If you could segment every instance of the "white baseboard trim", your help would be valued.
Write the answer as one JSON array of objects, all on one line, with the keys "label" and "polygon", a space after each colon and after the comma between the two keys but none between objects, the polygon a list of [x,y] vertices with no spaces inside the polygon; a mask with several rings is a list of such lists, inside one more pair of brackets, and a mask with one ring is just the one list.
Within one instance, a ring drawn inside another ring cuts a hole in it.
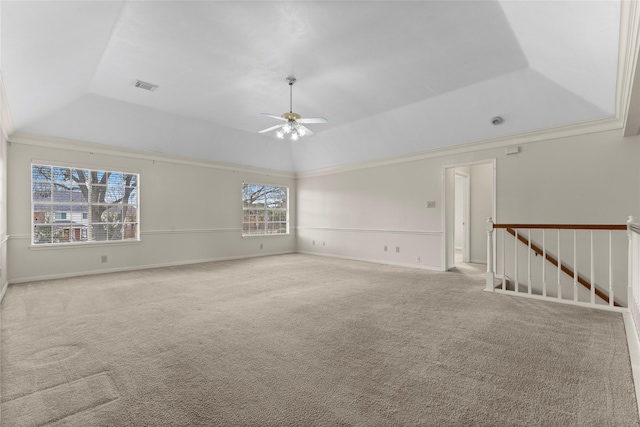
[{"label": "white baseboard trim", "polygon": [[95,275],[131,271],[168,267],[203,263],[210,262],[245,259],[276,255],[280,255],[296,253],[295,251],[285,251],[283,252],[273,252],[257,254],[212,258],[154,264],[98,270],[82,272],[57,274],[29,277],[11,280],[9,284],[15,284],[58,279]]},{"label": "white baseboard trim", "polygon": [[631,366],[633,379],[635,387],[635,393],[639,411],[640,413],[640,343],[635,325],[631,313],[628,311],[623,313],[624,322],[627,340]]},{"label": "white baseboard trim", "polygon": [[441,267],[429,266],[412,264],[408,263],[402,263],[382,260],[354,257],[344,256],[332,254],[320,253],[305,251],[297,251],[297,253],[327,257],[348,260],[365,262],[377,264],[391,265],[395,266],[411,268],[433,271],[443,272],[442,271]]}]

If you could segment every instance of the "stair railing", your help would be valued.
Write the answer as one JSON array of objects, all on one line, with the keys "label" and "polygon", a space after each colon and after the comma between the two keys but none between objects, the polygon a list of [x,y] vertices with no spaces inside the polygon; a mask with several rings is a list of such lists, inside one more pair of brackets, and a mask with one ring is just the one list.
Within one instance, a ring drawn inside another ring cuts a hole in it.
[{"label": "stair railing", "polygon": [[[603,308],[617,309],[626,306],[631,299],[624,291],[625,273],[621,275],[619,265],[626,260],[627,245],[622,232],[631,230],[628,224],[498,224],[487,218],[487,260],[486,291],[519,295]],[[640,302],[640,273],[638,279],[636,301]],[[638,245],[640,250],[640,235],[638,235]]]}]

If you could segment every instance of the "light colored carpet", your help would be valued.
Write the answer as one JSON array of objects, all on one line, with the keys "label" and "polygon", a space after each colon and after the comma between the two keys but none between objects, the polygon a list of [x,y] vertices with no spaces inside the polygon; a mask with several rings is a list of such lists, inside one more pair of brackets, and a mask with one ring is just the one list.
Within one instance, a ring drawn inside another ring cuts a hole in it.
[{"label": "light colored carpet", "polygon": [[533,426],[639,426],[623,320],[619,314],[482,292],[483,276],[435,272],[295,254],[32,283],[10,286],[2,306],[1,376],[2,426],[13,426]]}]

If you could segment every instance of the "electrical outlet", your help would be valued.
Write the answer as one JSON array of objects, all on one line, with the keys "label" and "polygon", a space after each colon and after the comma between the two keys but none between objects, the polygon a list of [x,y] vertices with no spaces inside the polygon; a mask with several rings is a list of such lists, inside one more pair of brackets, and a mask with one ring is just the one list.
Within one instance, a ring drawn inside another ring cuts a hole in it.
[{"label": "electrical outlet", "polygon": [[388,249],[386,244],[384,247],[384,248],[385,253]]},{"label": "electrical outlet", "polygon": [[400,253],[400,247],[398,246],[396,246],[396,253]]},{"label": "electrical outlet", "polygon": [[427,201],[427,208],[435,208],[436,206],[436,201]]},{"label": "electrical outlet", "polygon": [[108,262],[108,258],[107,255],[102,255],[101,258],[101,262],[104,263]]},{"label": "electrical outlet", "polygon": [[420,262],[421,261],[421,257],[419,256],[416,257],[416,262]]},{"label": "electrical outlet", "polygon": [[314,239],[312,242],[312,245],[315,245],[316,243]]},{"label": "electrical outlet", "polygon": [[322,245],[325,246],[325,242],[324,240]]},{"label": "electrical outlet", "polygon": [[263,249],[263,244],[260,244],[260,249]]}]

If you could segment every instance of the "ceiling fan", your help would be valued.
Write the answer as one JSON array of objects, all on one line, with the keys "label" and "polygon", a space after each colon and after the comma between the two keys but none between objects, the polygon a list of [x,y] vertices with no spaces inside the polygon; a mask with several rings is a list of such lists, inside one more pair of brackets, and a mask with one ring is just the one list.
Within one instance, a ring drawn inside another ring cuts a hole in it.
[{"label": "ceiling fan", "polygon": [[263,115],[285,122],[259,131],[259,133],[266,133],[277,129],[276,136],[282,140],[287,134],[291,140],[295,141],[304,136],[313,136],[315,132],[313,132],[303,124],[308,124],[327,123],[326,119],[321,117],[311,118],[302,118],[299,114],[292,112],[292,89],[293,85],[296,81],[295,77],[290,76],[285,80],[288,82],[290,89],[290,111],[279,116],[262,112]]}]

